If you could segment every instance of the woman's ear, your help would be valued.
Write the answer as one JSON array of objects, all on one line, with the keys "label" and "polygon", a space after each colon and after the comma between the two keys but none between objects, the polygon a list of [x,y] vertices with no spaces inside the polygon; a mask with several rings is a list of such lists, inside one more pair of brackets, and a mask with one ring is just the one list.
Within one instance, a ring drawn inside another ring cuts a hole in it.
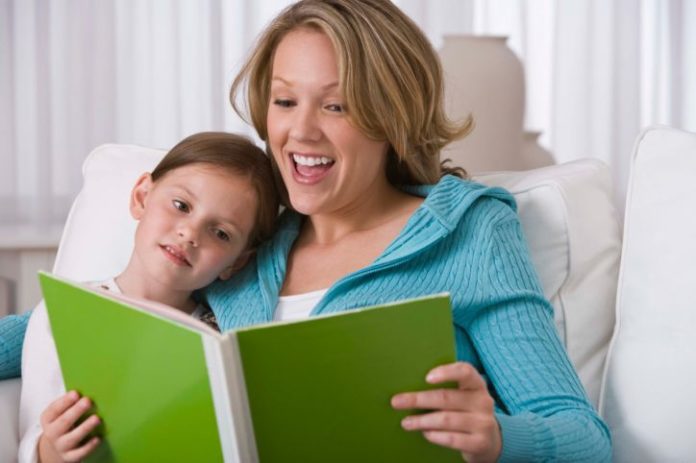
[{"label": "woman's ear", "polygon": [[132,216],[135,220],[140,220],[143,214],[145,207],[145,200],[152,187],[153,183],[150,173],[143,173],[138,179],[131,192],[129,209]]},{"label": "woman's ear", "polygon": [[249,261],[254,254],[255,254],[255,250],[246,250],[239,255],[232,265],[231,265],[221,272],[219,278],[224,281],[230,278],[235,273],[245,266]]}]

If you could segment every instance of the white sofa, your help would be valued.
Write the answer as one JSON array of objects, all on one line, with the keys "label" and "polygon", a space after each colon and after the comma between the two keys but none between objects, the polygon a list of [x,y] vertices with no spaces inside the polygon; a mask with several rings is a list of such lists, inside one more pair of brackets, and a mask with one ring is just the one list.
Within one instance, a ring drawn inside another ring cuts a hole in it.
[{"label": "white sofa", "polygon": [[[696,215],[690,214],[692,198],[696,197],[696,135],[657,127],[645,130],[638,139],[634,153],[623,238],[623,251],[618,217],[615,210],[609,170],[602,162],[590,159],[523,172],[503,172],[476,176],[479,182],[507,187],[516,197],[523,227],[546,294],[555,307],[558,330],[590,396],[612,428],[616,461],[690,461],[696,459],[696,439],[690,439],[696,419],[696,402],[688,395],[696,387],[696,341],[692,341],[696,328],[696,275],[689,264],[696,261]],[[83,164],[84,185],[70,212],[53,271],[77,280],[99,280],[115,274],[127,263],[135,224],[127,213],[128,192],[137,176],[155,165],[164,152],[135,146],[105,145],[94,150]],[[17,441],[17,408],[20,380],[0,381],[0,463],[14,461]],[[609,361],[604,361],[613,332]]]}]

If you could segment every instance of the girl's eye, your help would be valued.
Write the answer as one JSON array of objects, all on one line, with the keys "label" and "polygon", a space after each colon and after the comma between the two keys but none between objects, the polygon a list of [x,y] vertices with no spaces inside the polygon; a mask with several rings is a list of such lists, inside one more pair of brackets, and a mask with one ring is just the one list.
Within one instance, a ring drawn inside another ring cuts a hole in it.
[{"label": "girl's eye", "polygon": [[287,99],[277,98],[279,99],[274,99],[273,104],[280,107],[285,108],[289,108],[296,105],[295,104],[293,100]]},{"label": "girl's eye", "polygon": [[330,104],[326,106],[325,105],[325,109],[331,112],[341,113],[345,111],[343,105],[339,104]]},{"label": "girl's eye", "polygon": [[219,229],[215,229],[214,232],[216,237],[222,241],[229,242],[230,240],[230,236],[223,230]]},{"label": "girl's eye", "polygon": [[180,200],[176,199],[172,201],[174,207],[178,210],[184,212],[188,212],[189,210],[189,205],[184,202]]}]

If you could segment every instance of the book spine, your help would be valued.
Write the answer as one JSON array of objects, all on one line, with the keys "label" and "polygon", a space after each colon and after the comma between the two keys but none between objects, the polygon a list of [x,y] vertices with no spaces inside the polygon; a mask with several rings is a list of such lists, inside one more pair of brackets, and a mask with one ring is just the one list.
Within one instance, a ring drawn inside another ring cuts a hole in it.
[{"label": "book spine", "polygon": [[258,458],[249,408],[243,370],[236,337],[232,332],[222,337],[202,336],[218,427],[223,456],[226,463],[258,463]]}]

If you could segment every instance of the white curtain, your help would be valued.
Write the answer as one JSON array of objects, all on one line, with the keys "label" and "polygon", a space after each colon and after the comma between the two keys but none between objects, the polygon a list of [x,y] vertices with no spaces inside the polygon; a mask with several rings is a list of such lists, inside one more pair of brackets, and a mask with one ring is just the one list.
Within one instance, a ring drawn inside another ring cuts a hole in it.
[{"label": "white curtain", "polygon": [[[130,143],[167,148],[186,135],[200,130],[231,130],[254,134],[231,110],[228,100],[229,84],[258,32],[289,0],[0,0],[0,224],[23,222],[41,226],[62,221],[81,181],[80,165],[91,148],[103,143]],[[696,132],[696,0],[434,0],[394,0],[424,29],[437,48],[446,32],[504,35],[525,64],[527,86],[526,129],[543,131],[542,141],[560,163],[580,157],[597,157],[612,165],[619,198],[623,198],[632,143],[640,128],[657,122]]]},{"label": "white curtain", "polygon": [[696,0],[445,0],[441,1],[399,0],[398,4],[427,31],[436,46],[444,33],[466,33],[509,36],[508,43],[524,63],[526,79],[526,129],[542,132],[541,143],[552,152],[558,163],[585,157],[599,158],[612,166],[618,206],[621,211],[626,191],[631,153],[636,136],[644,126],[662,124],[696,132]]}]

